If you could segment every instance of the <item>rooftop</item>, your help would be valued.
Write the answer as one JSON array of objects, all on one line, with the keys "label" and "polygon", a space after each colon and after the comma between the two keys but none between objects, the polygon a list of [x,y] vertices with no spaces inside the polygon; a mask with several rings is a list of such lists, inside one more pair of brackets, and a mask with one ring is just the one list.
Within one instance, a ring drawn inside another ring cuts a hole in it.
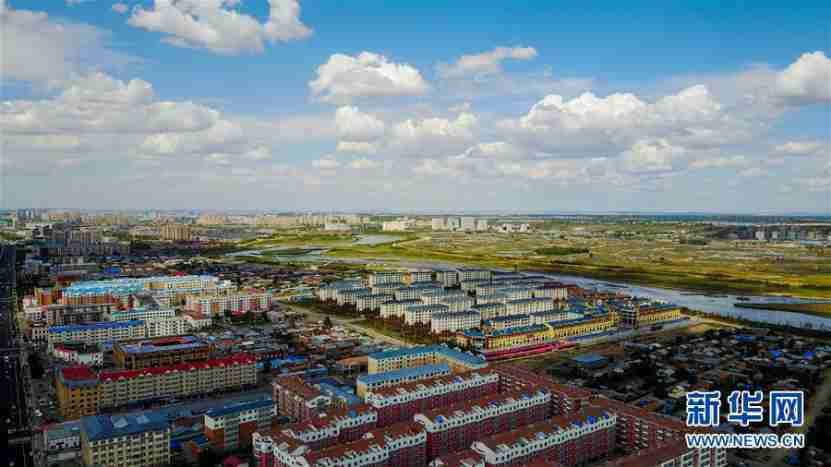
[{"label": "rooftop", "polygon": [[206,416],[213,418],[223,417],[227,415],[255,409],[265,408],[270,406],[273,407],[274,403],[270,398],[262,400],[232,404],[227,405],[223,407],[209,410],[206,414]]},{"label": "rooftop", "polygon": [[145,322],[142,320],[126,320],[128,321],[108,322],[102,322],[86,324],[69,325],[50,327],[47,332],[54,333],[78,332],[91,331],[102,329],[106,329],[127,328],[131,327],[144,326]]},{"label": "rooftop", "polygon": [[426,365],[410,368],[405,368],[398,370],[380,373],[359,375],[357,379],[357,383],[370,384],[381,383],[394,380],[401,380],[407,378],[419,378],[438,373],[450,373],[450,368],[447,363],[441,363],[436,365]]},{"label": "rooftop", "polygon": [[170,429],[167,418],[159,412],[148,411],[144,412],[110,416],[86,416],[81,419],[82,430],[90,441],[94,441],[125,436],[152,431],[162,431]]},{"label": "rooftop", "polygon": [[483,365],[487,363],[483,357],[458,350],[442,345],[431,345],[429,346],[422,346],[396,349],[373,353],[368,356],[377,360],[401,358],[405,356],[409,356],[432,353],[440,355],[446,358],[472,365]]},{"label": "rooftop", "polygon": [[188,371],[197,369],[231,365],[248,364],[252,365],[256,363],[256,359],[249,355],[245,354],[236,354],[230,357],[201,361],[194,361],[173,365],[134,370],[114,371],[100,373],[100,378],[102,381],[115,380],[123,378],[128,379],[148,375],[156,375],[174,371]]},{"label": "rooftop", "polygon": [[144,354],[149,353],[166,352],[207,347],[208,345],[191,334],[186,336],[164,337],[152,339],[144,339],[136,341],[123,342],[115,343],[115,347],[126,353],[140,353]]}]

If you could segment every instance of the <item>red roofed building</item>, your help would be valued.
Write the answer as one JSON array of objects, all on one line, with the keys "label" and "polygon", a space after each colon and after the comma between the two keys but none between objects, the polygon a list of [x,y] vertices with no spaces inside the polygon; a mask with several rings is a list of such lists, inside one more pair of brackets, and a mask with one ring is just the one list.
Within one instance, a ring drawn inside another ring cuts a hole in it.
[{"label": "red roofed building", "polygon": [[[60,372],[58,385],[59,403],[62,413],[70,414],[77,412],[72,408],[78,406],[78,391],[84,388],[89,397],[96,397],[94,402],[85,398],[86,407],[94,407],[94,411],[81,414],[93,414],[102,409],[113,408],[130,404],[176,397],[186,397],[248,387],[256,384],[257,373],[255,367],[256,359],[247,354],[239,354],[230,357],[135,370],[107,371],[97,374],[86,368],[90,372],[85,374],[84,385],[72,379],[81,371]],[[65,397],[61,397],[62,386],[66,392]],[[72,415],[63,415],[70,419],[78,417]]]},{"label": "red roofed building", "polygon": [[307,384],[300,378],[296,376],[282,376],[275,379],[272,384],[273,398],[277,406],[278,414],[288,417],[297,422],[307,421],[318,416],[324,408],[331,404],[331,398],[323,394],[316,388]]},{"label": "red roofed building", "polygon": [[484,459],[481,455],[470,449],[465,449],[467,450],[458,451],[454,453],[439,457],[430,462],[429,467],[486,467]]},{"label": "red roofed building", "polygon": [[339,408],[327,413],[321,413],[318,417],[302,422],[295,423],[286,427],[280,433],[302,442],[315,450],[328,447],[338,443],[342,443],[357,440],[369,431],[377,427],[377,412],[372,408],[364,404],[348,408]]},{"label": "red roofed building", "polygon": [[616,430],[617,438],[617,445],[627,451],[632,452],[653,447],[675,439],[683,439],[684,433],[690,431],[682,420],[661,415],[618,401],[604,397],[598,397],[593,400],[592,404],[616,414],[618,419]]},{"label": "red roofed building", "polygon": [[415,414],[496,393],[499,385],[499,378],[497,374],[488,370],[476,370],[460,374],[437,377],[415,382],[375,389],[366,395],[366,402],[378,411],[378,426],[384,426],[403,421],[410,421]]},{"label": "red roofed building", "polygon": [[727,465],[727,455],[725,449],[689,449],[684,440],[678,440],[658,445],[651,448],[638,451],[633,454],[604,463],[602,467],[703,467],[707,466],[716,467],[722,467]]},{"label": "red roofed building", "polygon": [[542,388],[534,388],[497,394],[417,414],[413,419],[424,426],[427,432],[427,456],[429,460],[468,447],[475,441],[491,434],[513,429],[543,420],[548,416],[545,408],[550,406],[551,393]]},{"label": "red roofed building", "polygon": [[548,389],[551,393],[551,405],[549,409],[550,415],[568,414],[579,410],[588,404],[592,396],[591,391],[581,387],[559,383],[549,377],[518,366],[501,365],[490,369],[498,374],[500,379],[500,392],[530,387],[542,387]]},{"label": "red roofed building", "polygon": [[562,415],[515,430],[496,434],[476,441],[472,444],[471,449],[482,456],[487,466],[521,467],[537,461],[543,461],[548,465],[577,466],[606,457],[615,448],[615,430],[616,418],[615,414],[596,407],[589,407],[572,414]]}]

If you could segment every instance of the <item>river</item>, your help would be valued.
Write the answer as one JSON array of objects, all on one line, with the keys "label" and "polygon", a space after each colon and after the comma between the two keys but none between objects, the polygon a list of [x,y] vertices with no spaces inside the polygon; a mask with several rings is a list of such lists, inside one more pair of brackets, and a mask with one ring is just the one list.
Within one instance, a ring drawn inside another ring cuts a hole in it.
[{"label": "river", "polygon": [[[672,289],[642,286],[623,282],[616,282],[569,275],[543,274],[554,280],[600,290],[620,292],[631,295],[667,301],[688,308],[727,317],[744,319],[752,321],[806,328],[831,330],[831,319],[807,314],[769,310],[762,310],[736,307],[739,295],[725,294],[716,295]],[[276,257],[289,261],[315,261],[357,263],[392,263],[399,267],[414,268],[452,268],[465,266],[435,261],[373,259],[365,258],[334,258],[325,256],[325,250],[321,249],[307,255]],[[800,303],[801,299],[758,295],[741,295],[753,303],[782,302]],[[383,235],[367,235],[360,238],[355,244],[373,244],[384,243],[395,237]],[[230,255],[258,254],[262,251],[253,250],[248,252],[239,252]]]}]

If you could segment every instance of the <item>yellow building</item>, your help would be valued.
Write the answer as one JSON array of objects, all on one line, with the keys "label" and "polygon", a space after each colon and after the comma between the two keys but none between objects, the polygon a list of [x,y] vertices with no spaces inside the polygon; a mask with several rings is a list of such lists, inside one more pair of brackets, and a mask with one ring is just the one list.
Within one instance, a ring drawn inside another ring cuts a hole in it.
[{"label": "yellow building", "polygon": [[164,240],[175,241],[188,241],[192,240],[192,234],[190,226],[178,224],[164,224],[160,230],[160,238]]},{"label": "yellow building", "polygon": [[372,374],[430,365],[447,364],[453,372],[462,372],[486,368],[488,363],[481,357],[441,345],[431,345],[376,352],[368,356],[368,373]]},{"label": "yellow building", "polygon": [[617,328],[618,322],[618,315],[613,312],[601,316],[582,318],[572,320],[498,330],[485,337],[485,350],[499,350],[545,343],[563,339],[579,337],[597,333],[611,331]]},{"label": "yellow building", "polygon": [[159,412],[142,412],[123,415],[84,417],[81,421],[81,449],[84,466],[122,466],[138,467],[165,466],[171,463],[171,428],[166,416]]},{"label": "yellow building", "polygon": [[67,420],[73,420],[88,415],[95,415],[98,411],[98,403],[100,399],[100,388],[97,374],[88,367],[77,367],[73,368],[64,368],[59,371],[56,380],[57,395],[60,415]]}]

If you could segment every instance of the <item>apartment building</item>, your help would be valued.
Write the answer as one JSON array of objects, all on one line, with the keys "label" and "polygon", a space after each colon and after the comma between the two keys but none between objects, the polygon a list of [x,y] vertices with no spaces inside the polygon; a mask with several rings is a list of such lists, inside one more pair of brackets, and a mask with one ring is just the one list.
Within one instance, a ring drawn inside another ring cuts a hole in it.
[{"label": "apartment building", "polygon": [[146,337],[151,338],[181,335],[186,333],[190,330],[186,319],[182,317],[175,317],[173,318],[160,318],[144,320],[146,329]]},{"label": "apartment building", "polygon": [[406,272],[392,271],[382,271],[373,273],[369,277],[369,285],[374,286],[378,284],[391,283],[403,283],[407,274]]},{"label": "apartment building", "polygon": [[581,319],[583,316],[579,313],[564,311],[545,311],[527,314],[519,314],[503,316],[482,321],[482,330],[487,333],[496,330],[505,329],[550,323],[554,325],[559,322]]},{"label": "apartment building", "polygon": [[527,299],[531,299],[533,296],[533,289],[526,287],[499,287],[494,290],[494,292],[502,293],[508,297],[508,302]]},{"label": "apartment building", "polygon": [[142,307],[138,307],[123,311],[111,311],[107,313],[108,320],[113,322],[122,321],[137,320],[158,319],[175,318],[176,314],[174,309],[157,309]]},{"label": "apartment building", "polygon": [[[506,307],[504,301],[500,300],[498,301],[479,303],[471,307],[471,309],[480,313],[482,320],[486,320],[506,315]],[[477,301],[480,299],[477,296]]]},{"label": "apartment building", "polygon": [[281,430],[281,433],[306,445],[315,450],[326,448],[341,443],[345,443],[357,440],[377,426],[377,412],[367,405],[361,404],[348,408],[340,408],[321,414],[316,418],[292,424]]},{"label": "apartment building", "polygon": [[440,376],[419,381],[380,388],[373,390],[365,395],[366,403],[375,409],[378,414],[378,426],[383,427],[400,422],[411,421],[413,416],[417,413],[482,397],[486,395],[496,393],[499,388],[499,378],[498,373],[488,370],[478,370],[449,376]]},{"label": "apartment building", "polygon": [[445,305],[437,304],[435,305],[414,305],[406,307],[403,314],[405,324],[409,325],[424,324],[429,324],[434,314],[449,312],[449,308]]},{"label": "apartment building", "polygon": [[139,278],[124,278],[101,281],[90,281],[78,282],[63,290],[62,303],[67,304],[93,304],[120,301],[127,306],[130,296],[143,292],[150,292],[163,307],[171,306],[188,295],[212,293],[220,293],[232,291],[235,287],[232,282],[212,276],[159,276]]},{"label": "apartment building", "polygon": [[160,227],[160,239],[175,242],[180,241],[192,241],[192,236],[191,227],[187,225],[177,224],[166,224]]},{"label": "apartment building", "polygon": [[448,311],[453,312],[459,312],[467,310],[471,308],[475,303],[473,298],[465,296],[457,296],[455,297],[446,297],[441,299],[439,303],[448,307]]},{"label": "apartment building", "polygon": [[477,280],[485,280],[490,281],[492,278],[492,271],[486,269],[468,268],[461,268],[457,270],[459,279],[460,282],[464,281]]},{"label": "apartment building", "polygon": [[412,271],[408,273],[405,277],[406,282],[411,283],[409,284],[418,283],[433,282],[433,271],[429,270],[423,270],[421,271]]},{"label": "apartment building", "polygon": [[243,354],[238,354],[231,357],[135,370],[107,371],[97,373],[86,367],[63,368],[57,372],[56,383],[60,413],[67,419],[75,419],[83,415],[92,415],[101,410],[111,409],[127,405],[164,399],[174,397],[189,397],[248,387],[256,384],[256,361],[253,357]]},{"label": "apartment building", "polygon": [[431,283],[423,283],[425,284],[420,284],[398,289],[394,291],[395,300],[399,300],[420,299],[423,294],[440,291],[444,290],[439,286],[432,285]]},{"label": "apartment building", "polygon": [[433,314],[430,321],[431,333],[436,334],[440,334],[446,332],[454,332],[467,329],[478,328],[481,322],[481,315],[476,311],[469,310],[465,311],[442,313]]},{"label": "apartment building", "polygon": [[345,305],[355,305],[358,298],[365,296],[372,295],[373,293],[370,289],[361,287],[362,288],[354,288],[338,290],[335,293],[335,299],[338,305],[342,306]]},{"label": "apartment building", "polygon": [[481,455],[470,449],[465,449],[456,452],[437,457],[428,464],[428,467],[486,467],[484,459]]},{"label": "apartment building", "polygon": [[419,297],[424,304],[440,304],[444,300],[450,298],[467,297],[467,294],[463,291],[451,289],[443,289],[436,291],[425,291]]},{"label": "apartment building", "polygon": [[72,363],[77,365],[99,367],[103,365],[103,353],[97,345],[77,344],[68,343],[64,344],[59,343],[54,345],[52,352],[54,357],[68,363]]},{"label": "apartment building", "polygon": [[547,412],[548,416],[568,414],[575,412],[588,405],[592,397],[592,392],[582,387],[559,383],[555,381],[546,375],[535,372],[519,366],[507,365],[492,367],[493,372],[499,375],[499,392],[505,392],[538,387],[543,387],[551,393],[551,406]]},{"label": "apartment building", "polygon": [[397,317],[404,318],[404,313],[407,307],[425,304],[419,299],[411,299],[409,300],[390,300],[381,304],[379,307],[380,311],[380,317],[383,318]]},{"label": "apartment building", "polygon": [[536,298],[549,298],[553,300],[564,300],[568,298],[568,288],[566,285],[558,283],[546,283],[546,284],[533,288],[533,296]]},{"label": "apartment building", "polygon": [[356,381],[356,392],[359,397],[364,398],[368,392],[372,392],[384,387],[392,386],[451,374],[451,369],[446,362],[437,364],[427,364],[415,367],[409,367],[377,373],[363,374],[359,376]]},{"label": "apartment building", "polygon": [[459,284],[459,280],[457,271],[453,270],[440,270],[435,272],[436,280],[445,287],[453,287]]},{"label": "apartment building", "polygon": [[80,367],[62,368],[56,372],[55,382],[59,413],[66,420],[76,420],[82,416],[95,415],[98,411],[98,402],[100,398],[100,387],[97,373],[89,367],[79,366]]},{"label": "apartment building", "polygon": [[97,345],[105,342],[126,340],[142,338],[146,336],[146,329],[145,322],[141,320],[130,320],[128,321],[94,323],[90,324],[57,326],[48,328],[47,335],[47,340],[50,351],[58,343],[81,343],[91,345]]},{"label": "apartment building", "polygon": [[495,394],[420,413],[414,417],[414,421],[423,425],[427,432],[427,458],[431,460],[443,455],[469,447],[473,442],[496,433],[503,432],[541,421],[546,417],[544,408],[550,405],[550,394],[546,389],[537,389]]},{"label": "apartment building", "polygon": [[332,398],[323,394],[319,389],[307,384],[300,378],[296,376],[281,376],[274,379],[272,386],[273,399],[279,415],[288,417],[292,420],[298,422],[305,421],[315,418],[332,404]]},{"label": "apartment building", "polygon": [[241,292],[237,293],[202,295],[190,295],[185,298],[185,309],[189,311],[197,312],[214,316],[222,316],[226,311],[234,313],[243,313],[251,311],[266,311],[270,309],[272,304],[272,297],[270,293],[264,292]]},{"label": "apartment building", "polygon": [[507,315],[520,314],[527,314],[554,310],[556,309],[553,300],[546,298],[528,298],[524,299],[509,300],[505,302]]},{"label": "apartment building", "polygon": [[194,336],[176,336],[178,337],[151,338],[132,341],[117,342],[113,344],[113,361],[119,368],[132,370],[177,364],[190,361],[207,360],[211,353],[211,346]]},{"label": "apartment building", "polygon": [[682,420],[677,419],[652,412],[618,401],[604,397],[597,397],[592,400],[591,404],[616,414],[618,421],[616,427],[616,433],[617,445],[627,452],[634,452],[650,448],[675,440],[684,440],[684,434],[688,429]]},{"label": "apartment building", "polygon": [[358,297],[356,301],[356,309],[359,311],[373,311],[380,308],[380,305],[393,299],[395,295],[384,293],[374,293],[372,294]]},{"label": "apartment building", "polygon": [[676,440],[657,445],[653,447],[637,451],[629,455],[605,462],[601,467],[726,467],[728,463],[726,449],[689,449],[684,440]]},{"label": "apartment building", "polygon": [[596,407],[589,407],[571,414],[561,415],[511,431],[502,432],[474,441],[470,448],[481,455],[488,466],[520,467],[528,465],[533,462],[544,462],[549,465],[555,465],[568,467],[587,464],[605,457],[615,449],[615,426],[617,419],[614,414]]},{"label": "apartment building", "polygon": [[162,412],[144,412],[110,416],[90,416],[81,418],[81,449],[84,466],[162,466],[169,465],[171,461],[171,429],[166,416]]},{"label": "apartment building", "polygon": [[368,373],[372,374],[407,368],[445,363],[455,372],[460,372],[483,369],[487,367],[487,362],[483,357],[451,348],[444,345],[430,345],[396,349],[373,353],[368,356]]},{"label": "apartment building", "polygon": [[329,284],[320,286],[317,291],[318,298],[323,301],[331,300],[335,300],[339,290],[343,290],[357,288],[362,288],[361,280],[354,279],[356,280],[341,280],[333,282]]},{"label": "apartment building", "polygon": [[84,324],[105,321],[104,317],[118,309],[118,304],[112,302],[108,303],[77,305],[53,304],[41,306],[48,326],[60,326],[72,324]]},{"label": "apartment building", "polygon": [[496,330],[485,336],[483,347],[486,350],[500,350],[562,340],[577,340],[617,330],[617,318],[615,313],[555,322]]},{"label": "apartment building", "polygon": [[395,291],[408,287],[408,285],[401,283],[382,283],[371,286],[370,289],[373,293],[381,293],[394,294]]},{"label": "apartment building", "polygon": [[248,402],[230,404],[223,407],[209,410],[204,416],[204,433],[213,448],[219,451],[230,451],[251,446],[253,432],[264,432],[270,430],[274,418],[276,414],[276,406],[271,399]]}]

